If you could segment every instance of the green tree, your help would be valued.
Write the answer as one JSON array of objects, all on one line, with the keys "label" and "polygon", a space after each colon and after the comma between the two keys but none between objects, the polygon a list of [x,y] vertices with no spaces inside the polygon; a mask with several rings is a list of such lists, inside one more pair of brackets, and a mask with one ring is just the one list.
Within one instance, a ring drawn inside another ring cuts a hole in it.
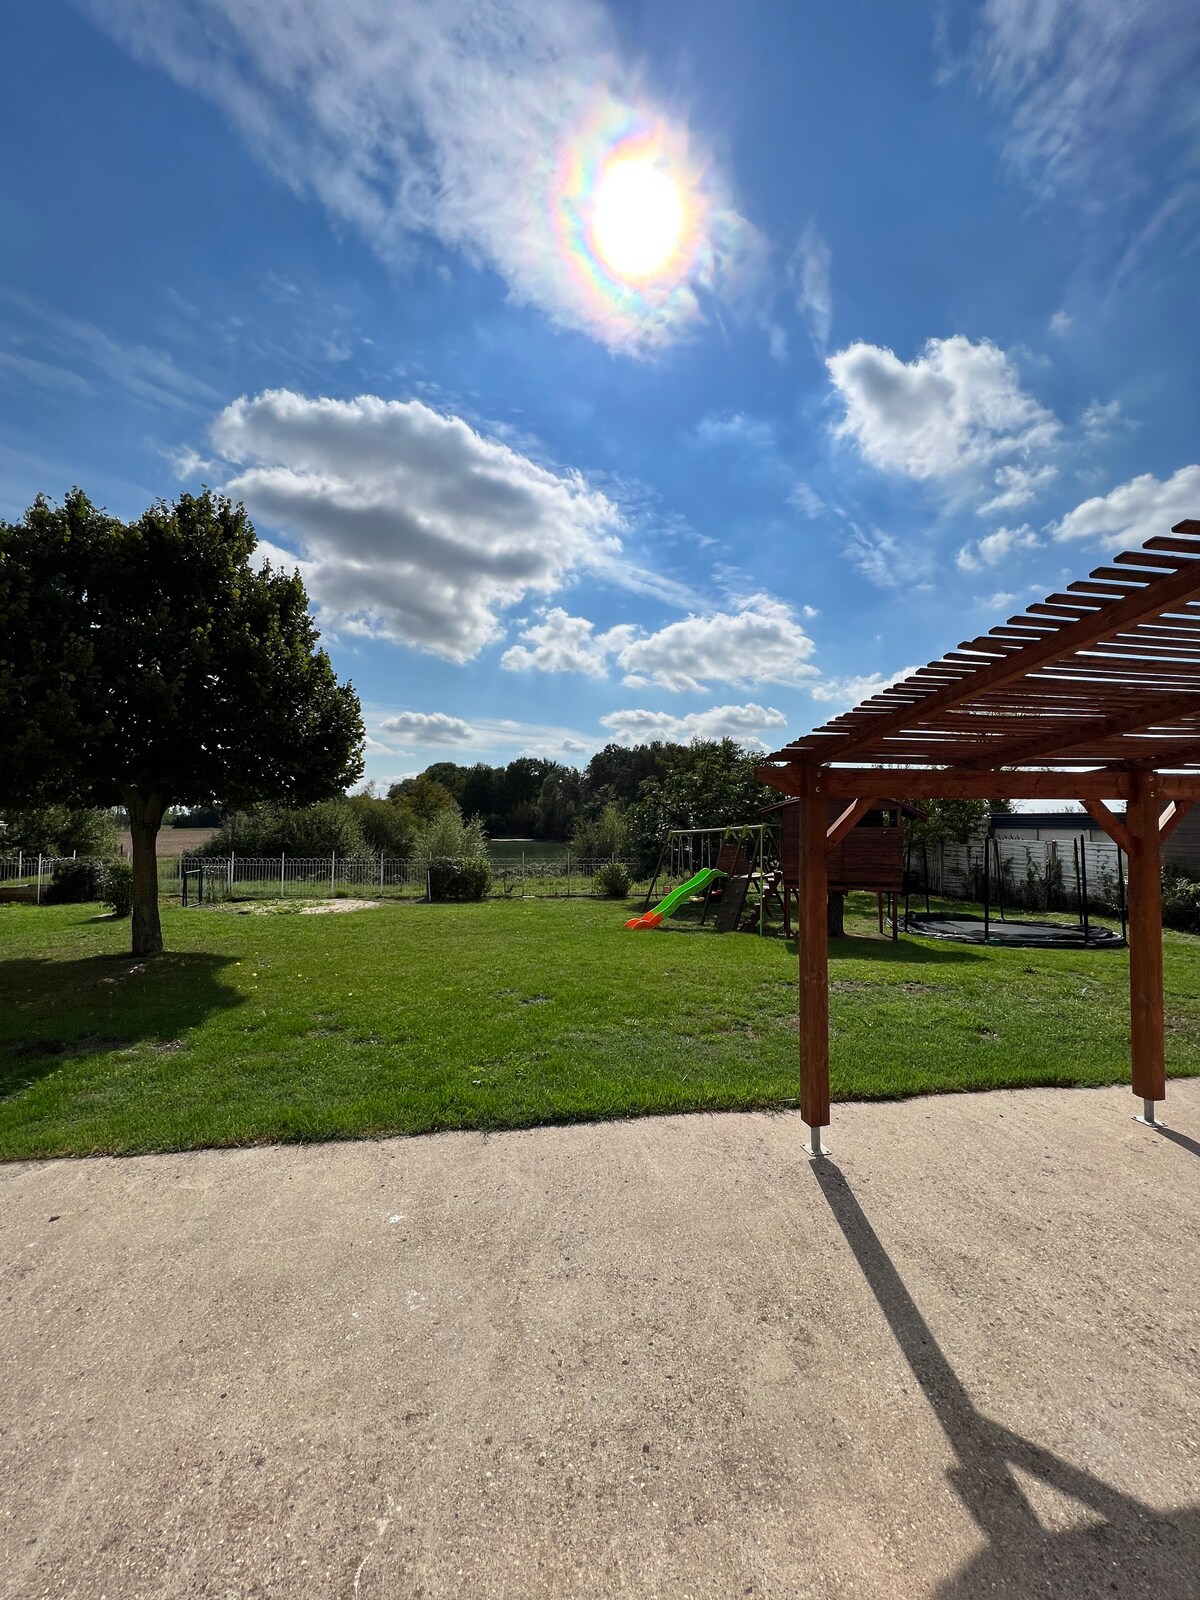
[{"label": "green tree", "polygon": [[536,812],[536,832],[540,837],[564,841],[570,837],[579,806],[581,778],[577,769],[549,763],[549,769],[543,779],[538,796]]},{"label": "green tree", "polygon": [[628,851],[630,839],[629,823],[625,810],[616,801],[609,801],[595,819],[577,818],[572,836],[572,848],[583,860],[597,862],[623,858]]},{"label": "green tree", "polygon": [[638,801],[629,809],[630,846],[637,877],[653,870],[663,840],[670,829],[689,829],[739,823],[759,823],[762,807],[774,801],[775,794],[757,781],[756,768],[761,758],[728,739],[717,741],[694,740],[688,747],[674,747],[663,778],[645,778],[640,785]]},{"label": "green tree", "polygon": [[912,805],[925,813],[923,819],[908,821],[908,836],[915,842],[929,846],[947,843],[967,843],[977,840],[985,829],[989,813],[994,809],[993,803],[986,800],[948,799],[911,801]]},{"label": "green tree", "polygon": [[340,798],[297,807],[281,806],[267,803],[230,815],[198,853],[204,856],[220,858],[229,856],[311,858],[365,854],[367,846],[358,811],[353,802]]},{"label": "green tree", "polygon": [[250,565],[257,537],[242,507],[208,492],[159,503],[128,524],[96,508],[75,488],[60,506],[41,496],[18,523],[0,525],[0,805],[126,806],[133,844],[132,952],[143,956],[162,950],[156,863],[157,832],[168,806],[208,804],[234,809],[270,799],[298,806],[339,793],[362,773],[360,705],[351,686],[339,684],[318,639],[300,575]]},{"label": "green tree", "polygon": [[415,778],[405,779],[389,787],[387,801],[406,807],[420,824],[429,823],[440,811],[449,811],[457,815],[460,810],[459,804],[449,789],[425,773]]},{"label": "green tree", "polygon": [[350,797],[348,804],[356,818],[366,845],[370,850],[393,859],[404,860],[411,854],[420,825],[411,808],[378,797],[373,794],[361,793]]},{"label": "green tree", "polygon": [[53,856],[105,857],[113,853],[116,844],[117,826],[112,810],[104,808],[77,809],[52,803],[28,810],[7,812],[0,827],[0,847],[9,852],[16,850]]}]

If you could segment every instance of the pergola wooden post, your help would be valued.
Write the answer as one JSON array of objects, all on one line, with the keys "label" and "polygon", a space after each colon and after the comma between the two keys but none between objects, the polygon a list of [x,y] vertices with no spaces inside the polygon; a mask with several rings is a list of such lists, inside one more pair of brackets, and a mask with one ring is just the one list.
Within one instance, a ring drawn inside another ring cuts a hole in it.
[{"label": "pergola wooden post", "polygon": [[829,1124],[830,1106],[828,991],[828,950],[827,801],[825,777],[820,769],[806,768],[799,800],[799,828],[800,850],[798,935],[799,958],[798,1025],[800,1057],[800,1101],[802,1116],[810,1130],[812,1154],[821,1155],[821,1129]]},{"label": "pergola wooden post", "polygon": [[[1200,795],[1200,521],[1186,521],[1058,592],[769,757],[760,781],[799,800],[800,859],[799,998],[800,1106],[817,1156],[830,1108],[828,1011],[827,852],[879,793],[913,798],[1076,798],[1098,820],[1128,858],[1131,1087],[1142,1102],[1142,1121],[1155,1125],[1155,1103],[1165,1098],[1164,1013],[1160,844]],[[827,821],[830,800],[849,802],[832,825]],[[1127,802],[1124,818],[1108,809],[1112,798]]]},{"label": "pergola wooden post", "polygon": [[1144,1120],[1154,1122],[1154,1103],[1165,1099],[1164,1002],[1159,811],[1154,773],[1135,773],[1125,819],[1132,846],[1128,856],[1130,1023],[1133,1093],[1142,1099]]}]

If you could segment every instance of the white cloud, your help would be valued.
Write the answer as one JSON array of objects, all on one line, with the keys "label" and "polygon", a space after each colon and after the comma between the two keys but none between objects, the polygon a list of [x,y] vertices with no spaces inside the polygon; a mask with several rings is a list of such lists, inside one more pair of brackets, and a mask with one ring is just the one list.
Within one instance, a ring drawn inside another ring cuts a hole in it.
[{"label": "white cloud", "polygon": [[702,444],[730,446],[751,451],[775,452],[775,434],[771,423],[737,412],[720,415],[710,415],[701,419],[695,430],[697,440]]},{"label": "white cloud", "polygon": [[462,745],[474,742],[478,737],[474,728],[464,721],[441,712],[427,713],[407,711],[384,718],[377,725],[380,730],[389,734],[396,744],[421,746],[438,745]]},{"label": "white cloud", "polygon": [[225,487],[257,518],[302,547],[301,571],[324,623],[338,630],[406,642],[451,660],[465,662],[498,633],[497,612],[531,594],[550,594],[578,567],[599,567],[620,582],[618,509],[578,475],[545,469],[500,441],[483,436],[458,417],[437,412],[419,401],[395,402],[364,395],[353,400],[311,399],[285,389],[233,402],[216,418],[211,437],[221,456],[241,468]]},{"label": "white cloud", "polygon": [[978,25],[967,54],[976,82],[1008,119],[1004,151],[1012,166],[1041,194],[1102,187],[1109,218],[1115,198],[1153,182],[1169,181],[1194,168],[1197,152],[1197,125],[1191,88],[1197,68],[1198,35],[1193,0],[991,0],[977,8],[972,1],[971,16]]},{"label": "white cloud", "polygon": [[957,552],[956,563],[961,570],[973,572],[998,566],[1018,552],[1038,548],[1041,542],[1032,528],[1026,525],[1015,528],[1002,528],[980,539],[963,545]]},{"label": "white cloud", "polygon": [[814,349],[823,358],[828,347],[832,323],[831,251],[814,223],[810,219],[789,262],[788,275],[795,292],[797,308],[807,324]]},{"label": "white cloud", "polygon": [[889,676],[880,673],[825,679],[811,687],[811,694],[814,700],[846,707],[853,706],[911,675],[919,669],[914,666],[908,666]]},{"label": "white cloud", "polygon": [[676,621],[651,635],[632,640],[616,653],[628,686],[643,687],[653,684],[674,691],[700,692],[708,682],[721,682],[740,686],[765,683],[796,685],[816,675],[817,670],[809,661],[816,648],[786,603],[762,593],[745,599],[735,613],[718,613]]},{"label": "white cloud", "polygon": [[546,611],[543,621],[527,626],[519,636],[523,642],[508,648],[501,657],[501,666],[512,671],[575,672],[597,678],[607,677],[610,652],[629,638],[634,629],[624,626],[597,635],[591,620],[571,615],[558,606]]},{"label": "white cloud", "polygon": [[844,556],[876,587],[888,589],[904,587],[920,582],[928,573],[930,561],[928,550],[912,540],[902,543],[894,536],[878,529],[868,530],[852,524],[850,535],[843,547]]},{"label": "white cloud", "polygon": [[[0,321],[0,339],[11,348],[0,356],[0,364],[18,377],[41,388],[56,388],[84,395],[119,388],[135,400],[156,408],[193,409],[200,405],[210,405],[218,398],[215,391],[175,365],[169,355],[146,345],[118,340],[91,322],[66,314],[34,297],[0,287],[0,297],[8,311]],[[33,344],[37,357],[23,353],[22,346]],[[81,373],[81,368],[91,374],[90,380]]]},{"label": "white cloud", "polygon": [[[636,349],[665,344],[701,320],[701,295],[731,291],[762,246],[734,209],[719,173],[678,117],[661,114],[622,59],[616,30],[607,9],[591,0],[363,0],[282,5],[272,0],[180,0],[81,0],[90,14],[133,54],[219,105],[258,158],[299,194],[313,194],[338,222],[351,224],[391,264],[409,261],[417,241],[431,238],[503,278],[512,296],[615,347]],[[689,222],[685,267],[644,287],[610,283],[581,260],[590,223],[588,175],[597,159],[629,138],[645,136],[685,190]]]},{"label": "white cloud", "polygon": [[737,610],[687,617],[648,635],[626,624],[598,634],[590,621],[555,608],[521,633],[521,642],[504,653],[500,663],[509,670],[573,671],[597,678],[606,676],[611,658],[622,669],[626,686],[642,688],[652,685],[674,691],[702,692],[709,683],[719,682],[741,687],[766,683],[800,686],[818,675],[810,660],[816,647],[786,603],[763,593],[740,600]]},{"label": "white cloud", "polygon": [[981,603],[991,611],[1002,611],[1007,610],[1019,597],[1014,593],[1006,591],[997,591]]},{"label": "white cloud", "polygon": [[1051,463],[1035,467],[1024,467],[1012,464],[998,467],[994,475],[994,482],[1000,492],[976,509],[979,516],[986,516],[1021,507],[1037,497],[1044,488],[1057,477],[1058,469]]},{"label": "white cloud", "polygon": [[846,409],[837,433],[854,441],[866,459],[879,468],[920,480],[948,478],[992,463],[1001,456],[1048,451],[1061,431],[1058,419],[1021,388],[1018,371],[1005,351],[985,339],[975,343],[960,334],[948,338],[930,340],[913,362],[902,362],[890,349],[859,342],[831,356],[826,364]]},{"label": "white cloud", "polygon": [[787,728],[787,719],[778,709],[751,704],[718,706],[681,716],[641,709],[617,710],[601,718],[601,725],[611,733],[617,742],[630,745],[657,740],[687,742],[694,738],[709,739],[730,738],[747,747],[768,749],[768,743],[762,736],[765,732]]},{"label": "white cloud", "polygon": [[806,482],[798,480],[791,488],[786,498],[788,504],[803,516],[810,520],[815,520],[825,509],[825,504]]},{"label": "white cloud", "polygon": [[1147,472],[1113,489],[1108,495],[1092,497],[1067,514],[1049,530],[1057,541],[1088,539],[1111,549],[1138,546],[1151,536],[1167,534],[1175,523],[1188,518],[1200,517],[1200,464],[1180,468],[1169,480],[1161,481]]},{"label": "white cloud", "polygon": [[1053,313],[1048,322],[1048,331],[1057,337],[1064,337],[1073,325],[1075,319],[1062,308]]},{"label": "white cloud", "polygon": [[1125,420],[1122,416],[1120,402],[1115,399],[1106,403],[1095,401],[1091,402],[1082,414],[1082,425],[1089,438],[1100,442],[1111,437]]}]

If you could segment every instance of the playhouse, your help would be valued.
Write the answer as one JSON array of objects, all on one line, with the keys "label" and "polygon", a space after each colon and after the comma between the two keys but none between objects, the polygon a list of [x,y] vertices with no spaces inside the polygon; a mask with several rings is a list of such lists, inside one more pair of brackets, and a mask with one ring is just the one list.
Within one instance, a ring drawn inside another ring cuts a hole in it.
[{"label": "playhouse", "polygon": [[[924,818],[925,813],[899,800],[880,800],[859,815],[828,851],[828,893],[843,893],[853,890],[876,893],[881,933],[886,911],[894,940],[898,935],[899,899],[904,889],[905,860],[903,820]],[[762,814],[779,820],[779,855],[785,934],[791,935],[791,903],[794,894],[799,905],[801,859],[799,801],[791,798],[765,807]],[[832,833],[846,809],[845,802],[829,801],[827,826]]]}]

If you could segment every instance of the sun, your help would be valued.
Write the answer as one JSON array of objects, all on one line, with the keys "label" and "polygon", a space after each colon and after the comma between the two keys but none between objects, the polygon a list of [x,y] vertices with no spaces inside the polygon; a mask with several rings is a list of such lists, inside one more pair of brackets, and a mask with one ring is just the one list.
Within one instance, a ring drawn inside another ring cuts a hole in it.
[{"label": "sun", "polygon": [[612,161],[604,171],[596,191],[591,226],[595,249],[610,274],[625,281],[645,280],[663,272],[679,249],[686,221],[683,197],[676,182],[652,160],[629,157]]}]

